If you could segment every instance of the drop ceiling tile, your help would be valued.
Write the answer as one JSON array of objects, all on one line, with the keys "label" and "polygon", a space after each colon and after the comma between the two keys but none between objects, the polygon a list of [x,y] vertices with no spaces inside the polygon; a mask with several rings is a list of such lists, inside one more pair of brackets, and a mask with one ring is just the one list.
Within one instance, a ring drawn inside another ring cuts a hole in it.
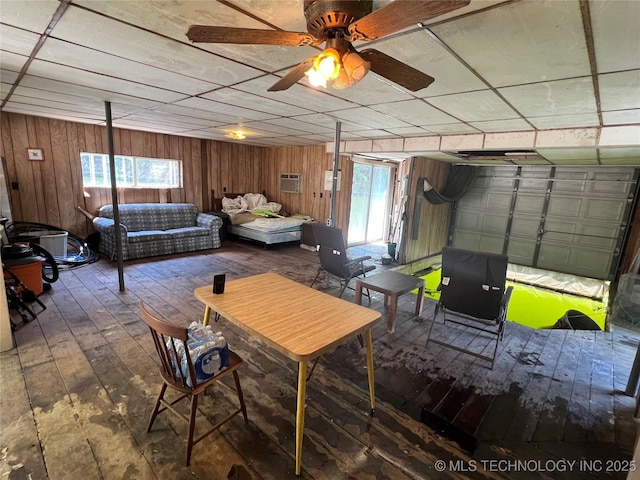
[{"label": "drop ceiling tile", "polygon": [[171,104],[162,104],[150,110],[185,117],[191,117],[209,122],[211,126],[219,124],[229,123],[231,121],[235,118],[225,114],[183,106]]},{"label": "drop ceiling tile", "polygon": [[[99,88],[93,88],[65,82],[29,75],[25,75],[16,91],[17,92],[24,87],[33,92],[26,95],[31,96],[41,96],[44,98],[55,98],[58,93],[72,97],[82,97],[92,100],[98,99],[102,101],[110,101],[116,103],[127,104],[130,111],[134,111],[138,108],[148,108],[152,106],[158,105],[159,102],[130,96],[112,91],[103,90]],[[40,91],[37,95],[35,91]]]},{"label": "drop ceiling tile", "polygon": [[599,120],[597,114],[595,113],[578,114],[574,115],[562,115],[539,117],[529,117],[528,120],[532,123],[535,128],[542,130],[579,127],[584,127],[599,126]]},{"label": "drop ceiling tile", "polygon": [[150,86],[145,86],[132,82],[94,73],[76,69],[66,66],[54,64],[40,60],[34,60],[29,67],[29,74],[71,84],[76,84],[97,89],[116,92],[123,91],[133,96],[149,100],[172,102],[184,98],[184,95],[174,92]]},{"label": "drop ceiling tile", "polygon": [[602,112],[603,123],[605,126],[627,124],[640,124],[640,109],[629,109],[631,110],[610,111],[606,112]]},{"label": "drop ceiling tile", "polygon": [[21,113],[26,115],[43,116],[51,118],[83,123],[99,123],[104,122],[104,115],[100,115],[88,113],[84,113],[75,111],[61,110],[57,108],[52,108],[44,106],[36,106],[12,101],[8,101],[3,108],[3,112],[8,112]]},{"label": "drop ceiling tile", "polygon": [[638,26],[638,18],[640,18],[640,1],[611,1],[599,0],[589,2],[589,6],[594,40],[597,67],[599,73],[619,71],[640,68],[640,57],[638,53],[640,42],[640,30]]},{"label": "drop ceiling tile", "polygon": [[[222,85],[229,85],[259,75],[261,71],[209,53],[193,46],[126,24],[70,6],[52,32],[52,38],[59,38],[98,51],[108,53],[151,66]],[[136,2],[110,2],[115,3],[138,3]]]},{"label": "drop ceiling tile", "polygon": [[288,118],[276,118],[267,120],[262,123],[276,125],[282,127],[288,128],[313,134],[321,134],[319,135],[327,134],[333,136],[336,128],[328,128],[324,126],[311,124],[311,123],[301,121],[296,119]]},{"label": "drop ceiling tile", "polygon": [[640,125],[630,125],[628,126],[621,126],[605,127],[601,129],[599,141],[599,146],[636,146],[640,145]]},{"label": "drop ceiling tile", "polygon": [[385,130],[394,135],[405,137],[412,136],[423,136],[431,134],[431,132],[425,129],[419,127],[415,127],[411,126],[411,127],[387,128]]},{"label": "drop ceiling tile", "polygon": [[487,87],[475,75],[436,41],[422,30],[412,33],[397,37],[383,39],[374,43],[372,47],[431,76],[435,79],[430,86],[413,94],[418,97],[428,97],[481,89]]},{"label": "drop ceiling tile", "polygon": [[424,101],[419,99],[412,100],[374,105],[370,107],[374,110],[399,119],[413,126],[427,126],[435,124],[452,123],[456,121],[455,118],[435,108]]},{"label": "drop ceiling tile", "polygon": [[161,124],[167,126],[172,126],[177,128],[188,129],[207,127],[211,127],[219,124],[219,122],[214,122],[208,119],[204,119],[191,116],[178,115],[174,113],[163,112],[156,110],[148,110],[134,113],[127,115],[127,118],[137,121],[146,121],[150,124]]},{"label": "drop ceiling tile", "polygon": [[253,109],[280,116],[291,116],[313,113],[309,110],[295,106],[282,103],[268,97],[268,92],[264,95],[256,95],[243,91],[237,90],[230,88],[224,88],[211,92],[200,95],[201,97],[227,104],[232,104],[241,107]]},{"label": "drop ceiling tile", "polygon": [[269,122],[249,122],[242,124],[251,129],[255,128],[267,132],[271,132],[271,134],[282,135],[292,135],[299,136],[304,134],[309,133],[301,129],[282,126],[277,125]]},{"label": "drop ceiling tile", "polygon": [[480,131],[485,132],[501,132],[516,131],[531,130],[531,125],[521,118],[513,118],[515,119],[510,119],[490,121],[474,122],[468,122],[474,127]]},{"label": "drop ceiling tile", "polygon": [[392,136],[388,131],[382,130],[370,129],[372,130],[353,131],[352,134],[358,135],[364,138],[391,138]]},{"label": "drop ceiling tile", "polygon": [[2,16],[2,23],[27,30],[39,33],[43,33],[48,25],[53,15],[61,4],[58,0],[21,0],[9,1],[3,0],[1,8]]},{"label": "drop ceiling tile", "polygon": [[435,134],[441,135],[458,134],[467,134],[478,133],[478,130],[472,126],[461,123],[453,123],[451,124],[431,125],[427,128]]},{"label": "drop ceiling tile", "polygon": [[7,83],[0,83],[0,101],[4,101],[4,100],[10,91],[12,87],[12,85]]},{"label": "drop ceiling tile", "polygon": [[[329,88],[328,91],[334,96],[356,104],[368,106],[379,103],[392,101],[399,101],[413,98],[413,96],[403,89],[397,88],[388,88],[389,81],[383,79],[370,71],[363,79],[353,86],[345,89],[333,89]],[[321,91],[321,87],[317,89]]]},{"label": "drop ceiling tile", "polygon": [[76,112],[80,114],[84,114],[88,113],[96,115],[104,114],[105,110],[104,104],[98,100],[92,101],[85,100],[84,102],[71,102],[64,98],[65,102],[58,99],[47,99],[21,95],[14,91],[10,101],[26,105],[39,106],[45,108],[56,109],[69,114]]},{"label": "drop ceiling tile", "polygon": [[355,122],[345,121],[341,121],[341,119],[336,117],[332,114],[315,113],[315,114],[304,115],[292,117],[293,120],[305,122],[315,125],[318,125],[331,130],[335,131],[337,122],[341,122],[341,131],[348,132],[359,130],[363,130],[365,127],[361,124]]},{"label": "drop ceiling tile", "polygon": [[351,109],[331,112],[331,115],[334,116],[340,120],[350,121],[376,129],[382,129],[388,127],[405,127],[410,125],[403,121],[385,114],[373,110],[365,107]]},{"label": "drop ceiling tile", "polygon": [[299,136],[299,138],[304,139],[308,139],[311,141],[322,143],[334,141],[334,136],[327,134],[314,134],[312,135],[303,135]]},{"label": "drop ceiling tile", "polygon": [[[602,110],[619,110],[633,108],[640,108],[640,69],[630,71],[599,75],[598,80]],[[637,46],[640,48],[640,41]],[[640,57],[640,53],[636,56]]]},{"label": "drop ceiling tile", "polygon": [[63,41],[52,39],[48,39],[38,53],[38,59],[75,68],[84,71],[92,72],[144,85],[152,86],[182,93],[188,95],[195,95],[221,86],[213,83],[172,72],[166,69],[149,66],[145,64],[89,49]]},{"label": "drop ceiling tile", "polygon": [[[265,24],[222,3],[201,1],[161,2],[150,0],[103,2],[96,2],[91,0],[77,2],[88,8],[127,22],[153,32],[161,32],[163,36],[169,37],[187,45],[191,45],[202,53],[211,52],[230,61],[267,71],[275,71],[295,65],[311,55],[317,54],[316,50],[310,47],[291,47],[260,45],[233,45],[200,43],[192,44],[186,36],[189,26],[194,24],[242,27],[247,28],[272,29]],[[269,6],[270,2],[253,2],[249,5],[238,5],[250,11],[265,11],[270,8],[278,8],[282,5],[282,23],[291,24],[285,15],[292,10],[285,1],[278,1]],[[304,17],[301,15],[295,18],[298,24],[302,23],[302,31],[306,31]],[[279,22],[271,22],[277,26]],[[216,61],[213,57],[209,62]]]},{"label": "drop ceiling tile", "polygon": [[[9,26],[4,24],[0,24],[0,39],[2,39],[0,46],[2,50],[0,53],[0,57],[6,53],[4,52],[10,52],[28,57],[39,39],[41,35],[21,29]],[[5,20],[4,15],[4,1],[3,4],[3,21]]]},{"label": "drop ceiling tile", "polygon": [[590,75],[590,70],[579,2],[572,1],[539,0],[535,1],[516,2],[470,15],[452,22],[433,27],[433,31],[442,41],[491,84],[498,87]]},{"label": "drop ceiling tile", "polygon": [[599,129],[595,128],[577,128],[573,129],[559,129],[543,130],[539,131],[536,137],[536,146],[538,149],[547,148],[560,148],[564,147],[571,148],[587,148],[596,146],[599,134]]},{"label": "drop ceiling tile", "polygon": [[152,114],[146,113],[137,113],[131,114],[118,118],[118,120],[129,122],[136,122],[142,124],[161,126],[163,129],[167,129],[178,132],[196,129],[203,127],[202,121],[198,123],[197,119],[192,119],[170,115],[163,115],[153,112]]},{"label": "drop ceiling tile", "polygon": [[118,128],[152,132],[157,133],[175,135],[179,135],[189,130],[187,129],[181,130],[174,127],[168,127],[162,124],[151,124],[145,121],[139,121],[126,117],[122,119],[113,120],[113,127]]},{"label": "drop ceiling tile", "polygon": [[593,113],[597,111],[592,81],[590,77],[583,77],[569,80],[563,80],[502,88],[498,90],[520,113],[527,117],[536,117]]},{"label": "drop ceiling tile", "polygon": [[3,71],[9,71],[20,72],[28,59],[28,57],[26,56],[3,51],[0,51],[0,66]]},{"label": "drop ceiling tile", "polygon": [[222,114],[237,116],[239,121],[262,120],[272,118],[272,114],[257,111],[218,102],[202,98],[194,97],[174,102],[177,105],[203,110],[208,110]]},{"label": "drop ceiling tile", "polygon": [[511,108],[496,94],[488,90],[478,91],[431,98],[428,99],[429,103],[458,119],[466,122],[511,119],[517,117],[517,113]]},{"label": "drop ceiling tile", "polygon": [[635,160],[636,162],[640,163],[640,144],[639,146],[627,147],[604,147],[599,149],[601,159],[606,159],[623,158]]},{"label": "drop ceiling tile", "polygon": [[542,156],[550,161],[555,162],[559,160],[566,159],[574,162],[584,160],[589,162],[598,160],[598,151],[596,147],[582,148],[570,148],[537,148],[536,151]]},{"label": "drop ceiling tile", "polygon": [[1,81],[6,84],[13,84],[16,80],[18,78],[19,72],[2,68],[0,68],[0,81]]}]

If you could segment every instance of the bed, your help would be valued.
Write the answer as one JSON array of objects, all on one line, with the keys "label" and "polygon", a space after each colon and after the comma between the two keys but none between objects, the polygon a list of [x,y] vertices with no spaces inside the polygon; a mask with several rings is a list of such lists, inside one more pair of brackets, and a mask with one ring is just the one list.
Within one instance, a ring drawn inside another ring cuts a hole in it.
[{"label": "bed", "polygon": [[226,226],[227,232],[240,238],[261,242],[264,246],[289,242],[300,242],[302,237],[302,225],[313,221],[311,217],[303,215],[283,216],[278,214],[282,205],[272,202],[268,202],[264,194],[225,193],[223,198],[214,198],[213,204],[215,209],[229,215],[229,222]]}]

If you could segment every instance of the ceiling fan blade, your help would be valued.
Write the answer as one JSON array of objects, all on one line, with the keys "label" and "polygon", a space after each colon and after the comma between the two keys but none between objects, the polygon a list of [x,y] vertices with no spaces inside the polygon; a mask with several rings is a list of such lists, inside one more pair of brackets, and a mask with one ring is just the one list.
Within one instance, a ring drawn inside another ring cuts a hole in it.
[{"label": "ceiling fan blade", "polygon": [[291,70],[283,77],[268,89],[268,91],[279,91],[286,90],[297,82],[304,77],[306,71],[307,71],[312,67],[313,63],[315,57],[309,57]]},{"label": "ceiling fan blade", "polygon": [[396,0],[354,22],[348,28],[349,32],[354,39],[369,40],[383,37],[438,16],[468,5],[470,0]]},{"label": "ceiling fan blade", "polygon": [[413,92],[420,90],[429,86],[434,80],[434,78],[418,70],[375,49],[366,49],[359,52],[363,60],[370,62],[370,70],[383,77]]},{"label": "ceiling fan blade", "polygon": [[219,43],[242,44],[252,44],[294,46],[311,45],[321,43],[308,33],[291,32],[274,30],[241,28],[199,25],[191,25],[186,35],[192,42],[199,43]]}]

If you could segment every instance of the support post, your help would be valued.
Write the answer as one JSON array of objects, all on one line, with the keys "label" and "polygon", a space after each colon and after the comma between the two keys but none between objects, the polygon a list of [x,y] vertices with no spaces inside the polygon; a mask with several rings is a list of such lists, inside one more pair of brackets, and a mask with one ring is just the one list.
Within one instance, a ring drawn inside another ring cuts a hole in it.
[{"label": "support post", "polygon": [[108,152],[109,156],[110,174],[113,212],[116,236],[115,234],[116,251],[119,285],[119,289],[121,292],[125,291],[124,277],[123,273],[122,242],[120,232],[120,222],[118,205],[115,162],[111,107],[111,103],[105,100],[105,107],[107,130]]},{"label": "support post", "polygon": [[335,208],[336,200],[337,184],[339,168],[338,169],[339,163],[340,137],[341,131],[341,123],[339,120],[336,124],[336,128],[334,146],[333,180],[332,182],[331,199],[330,216],[327,222],[328,226],[334,226],[335,222]]}]

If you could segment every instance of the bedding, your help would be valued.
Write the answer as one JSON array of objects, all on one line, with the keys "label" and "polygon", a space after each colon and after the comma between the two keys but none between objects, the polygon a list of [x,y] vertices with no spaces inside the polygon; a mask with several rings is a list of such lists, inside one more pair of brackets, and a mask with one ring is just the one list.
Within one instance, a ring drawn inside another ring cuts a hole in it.
[{"label": "bedding", "polygon": [[282,204],[267,201],[266,195],[249,193],[247,194],[227,194],[219,201],[223,212],[229,215],[231,225],[227,225],[227,231],[241,238],[254,240],[268,245],[285,242],[300,241],[302,236],[302,224],[314,221],[311,217],[302,215],[286,216],[280,214]]}]

